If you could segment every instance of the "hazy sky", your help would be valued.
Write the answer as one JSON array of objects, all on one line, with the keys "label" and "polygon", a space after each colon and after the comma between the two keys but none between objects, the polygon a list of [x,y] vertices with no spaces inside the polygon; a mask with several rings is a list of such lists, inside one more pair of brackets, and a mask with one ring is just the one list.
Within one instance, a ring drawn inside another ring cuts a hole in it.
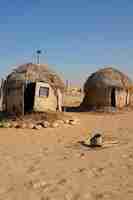
[{"label": "hazy sky", "polygon": [[65,79],[73,80],[73,83],[79,83],[86,79],[87,76],[98,68],[109,64],[118,65],[118,68],[133,77],[133,0],[1,0],[0,5],[0,70],[1,76],[7,73],[16,65],[34,61],[34,53],[39,47],[43,52],[41,59],[41,63],[48,63],[57,71],[63,73]]}]

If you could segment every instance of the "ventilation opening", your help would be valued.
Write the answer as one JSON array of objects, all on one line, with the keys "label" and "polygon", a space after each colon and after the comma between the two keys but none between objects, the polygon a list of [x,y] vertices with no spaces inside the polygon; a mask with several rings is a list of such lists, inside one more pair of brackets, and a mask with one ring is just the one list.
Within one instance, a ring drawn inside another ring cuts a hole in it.
[{"label": "ventilation opening", "polygon": [[33,110],[34,103],[35,91],[35,83],[28,83],[25,88],[24,97],[24,109],[25,113],[30,112]]},{"label": "ventilation opening", "polygon": [[111,105],[112,107],[116,107],[116,101],[115,92],[115,88],[113,88],[111,92]]},{"label": "ventilation opening", "polygon": [[41,86],[39,90],[39,96],[42,97],[47,97],[48,99],[49,93],[49,88],[47,87],[43,87]]}]

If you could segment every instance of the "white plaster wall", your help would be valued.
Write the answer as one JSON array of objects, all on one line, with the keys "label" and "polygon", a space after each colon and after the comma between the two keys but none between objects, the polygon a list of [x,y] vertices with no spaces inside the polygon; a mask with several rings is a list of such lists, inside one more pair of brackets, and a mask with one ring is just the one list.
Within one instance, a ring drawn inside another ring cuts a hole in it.
[{"label": "white plaster wall", "polygon": [[127,92],[124,90],[116,90],[116,107],[121,108],[125,106],[126,106],[127,98]]},{"label": "white plaster wall", "polygon": [[[34,111],[44,112],[49,110],[52,111],[56,111],[57,105],[57,99],[54,93],[54,91],[50,85],[46,83],[41,82],[37,82],[36,85],[35,91],[34,106]],[[39,91],[40,87],[48,87],[49,89],[49,96],[47,97],[43,96],[45,97],[39,96]]]}]

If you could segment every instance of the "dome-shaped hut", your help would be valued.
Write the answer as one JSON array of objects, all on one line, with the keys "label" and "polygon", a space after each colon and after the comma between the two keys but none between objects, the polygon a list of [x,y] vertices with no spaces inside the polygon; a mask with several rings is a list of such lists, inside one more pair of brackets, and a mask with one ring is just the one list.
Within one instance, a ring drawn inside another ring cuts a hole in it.
[{"label": "dome-shaped hut", "polygon": [[6,88],[5,103],[6,111],[10,113],[14,112],[17,113],[24,113],[30,111],[45,111],[50,110],[55,111],[59,105],[58,93],[60,97],[64,91],[65,86],[63,81],[60,76],[48,67],[48,65],[28,63],[20,66],[15,69],[7,76],[6,83]]},{"label": "dome-shaped hut", "polygon": [[109,67],[107,67],[99,70],[91,75],[87,80],[84,85],[84,90],[85,96],[81,105],[85,108],[88,109],[108,107],[114,107],[121,108],[130,104],[130,89],[132,85],[132,82],[128,76],[116,69]]}]

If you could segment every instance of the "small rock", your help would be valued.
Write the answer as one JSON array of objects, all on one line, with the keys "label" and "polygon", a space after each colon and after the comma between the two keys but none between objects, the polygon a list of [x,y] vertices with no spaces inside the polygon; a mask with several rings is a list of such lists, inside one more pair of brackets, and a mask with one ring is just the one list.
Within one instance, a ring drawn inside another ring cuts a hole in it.
[{"label": "small rock", "polygon": [[38,130],[39,130],[43,127],[40,125],[35,125],[34,128]]},{"label": "small rock", "polygon": [[28,127],[26,128],[33,129],[34,128],[34,124],[30,122],[29,123],[28,122],[26,126]]},{"label": "small rock", "polygon": [[80,158],[86,157],[85,156],[85,154],[84,153],[80,153]]},{"label": "small rock", "polygon": [[70,120],[69,123],[71,125],[76,125],[77,123],[78,122],[74,120]]},{"label": "small rock", "polygon": [[43,123],[42,121],[42,127],[47,128],[51,125],[50,124],[48,121],[44,121]]},{"label": "small rock", "polygon": [[62,120],[57,120],[56,122],[62,125],[63,123],[64,125],[64,121]]},{"label": "small rock", "polygon": [[7,122],[4,122],[3,125],[4,128],[10,128],[11,127],[11,123]]},{"label": "small rock", "polygon": [[67,119],[65,119],[64,122],[65,124],[69,124],[69,120]]},{"label": "small rock", "polygon": [[60,126],[59,125],[57,122],[53,122],[51,125],[52,128],[56,128]]},{"label": "small rock", "polygon": [[19,128],[25,129],[26,127],[26,123],[23,122],[19,124]]},{"label": "small rock", "polygon": [[84,172],[85,170],[86,172],[86,168],[79,168],[78,171],[80,173]]},{"label": "small rock", "polygon": [[18,122],[14,121],[11,122],[11,127],[16,128],[18,127]]}]

